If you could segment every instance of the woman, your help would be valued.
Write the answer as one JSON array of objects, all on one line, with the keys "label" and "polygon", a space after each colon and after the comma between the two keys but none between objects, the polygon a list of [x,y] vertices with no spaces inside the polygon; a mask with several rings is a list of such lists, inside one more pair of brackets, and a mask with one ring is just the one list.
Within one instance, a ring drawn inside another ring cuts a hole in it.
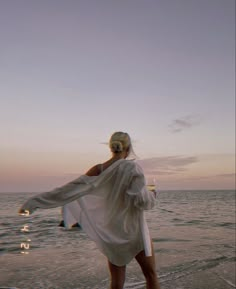
[{"label": "woman", "polygon": [[26,212],[31,213],[38,208],[53,208],[59,206],[63,206],[63,218],[66,226],[70,227],[77,222],[81,225],[83,229],[107,258],[111,277],[110,289],[121,289],[124,287],[126,266],[134,257],[141,267],[146,280],[147,289],[160,289],[156,275],[155,260],[153,248],[144,214],[144,210],[153,208],[155,201],[155,193],[151,192],[147,190],[144,176],[141,168],[135,161],[126,159],[132,151],[132,146],[130,138],[128,134],[123,132],[115,132],[110,139],[109,145],[113,156],[105,162],[94,166],[85,174],[68,184],[62,187],[46,193],[40,194],[28,200],[22,207],[19,212],[21,214]]}]

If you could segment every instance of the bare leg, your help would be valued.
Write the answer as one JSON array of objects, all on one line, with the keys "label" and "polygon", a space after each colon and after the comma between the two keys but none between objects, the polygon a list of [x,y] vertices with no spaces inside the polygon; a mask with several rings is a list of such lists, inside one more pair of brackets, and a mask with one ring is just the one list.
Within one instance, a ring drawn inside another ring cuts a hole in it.
[{"label": "bare leg", "polygon": [[156,271],[155,258],[153,250],[153,245],[152,247],[152,256],[148,257],[145,256],[145,252],[143,251],[142,251],[135,257],[140,266],[145,277],[147,286],[146,288],[149,289],[160,289],[160,287],[157,276]]},{"label": "bare leg", "polygon": [[111,282],[110,289],[123,289],[124,284],[125,282],[126,266],[117,266],[113,264],[108,261],[108,264],[111,276]]}]

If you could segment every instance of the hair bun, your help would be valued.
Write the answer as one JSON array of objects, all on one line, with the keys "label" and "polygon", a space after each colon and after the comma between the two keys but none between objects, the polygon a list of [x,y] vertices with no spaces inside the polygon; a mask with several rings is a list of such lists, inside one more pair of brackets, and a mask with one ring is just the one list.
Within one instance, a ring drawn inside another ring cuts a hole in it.
[{"label": "hair bun", "polygon": [[110,144],[111,151],[114,153],[118,153],[123,151],[123,146],[121,142],[119,141],[112,141]]}]

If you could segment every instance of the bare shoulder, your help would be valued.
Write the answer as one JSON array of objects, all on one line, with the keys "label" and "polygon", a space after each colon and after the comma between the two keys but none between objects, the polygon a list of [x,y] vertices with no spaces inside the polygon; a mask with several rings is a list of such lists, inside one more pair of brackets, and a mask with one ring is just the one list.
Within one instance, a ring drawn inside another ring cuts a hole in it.
[{"label": "bare shoulder", "polygon": [[98,164],[94,166],[88,170],[85,174],[85,175],[90,176],[98,176],[100,173],[100,167]]}]

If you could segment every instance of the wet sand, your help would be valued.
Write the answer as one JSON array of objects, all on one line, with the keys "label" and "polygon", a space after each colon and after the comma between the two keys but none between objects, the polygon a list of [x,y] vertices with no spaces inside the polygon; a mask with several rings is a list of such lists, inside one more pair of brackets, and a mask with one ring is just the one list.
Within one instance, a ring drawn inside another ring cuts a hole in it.
[{"label": "wet sand", "polygon": [[[92,248],[87,252],[83,252],[82,258],[78,249],[77,251],[65,249],[67,250],[60,249],[50,250],[36,250],[26,255],[16,254],[1,256],[1,264],[5,264],[0,269],[0,288],[4,286],[9,287],[16,287],[20,289],[104,289],[108,288],[109,284],[109,275],[107,269],[106,259],[96,248]],[[233,259],[230,261],[219,257],[208,261],[200,258],[198,260],[186,262],[186,257],[182,261],[178,258],[162,253],[157,254],[159,260],[157,270],[162,289],[228,289],[235,288],[235,263]],[[140,269],[136,262],[132,261],[127,267],[127,275],[125,288],[130,289],[145,288],[145,283]],[[183,267],[180,266],[183,262]]]}]

